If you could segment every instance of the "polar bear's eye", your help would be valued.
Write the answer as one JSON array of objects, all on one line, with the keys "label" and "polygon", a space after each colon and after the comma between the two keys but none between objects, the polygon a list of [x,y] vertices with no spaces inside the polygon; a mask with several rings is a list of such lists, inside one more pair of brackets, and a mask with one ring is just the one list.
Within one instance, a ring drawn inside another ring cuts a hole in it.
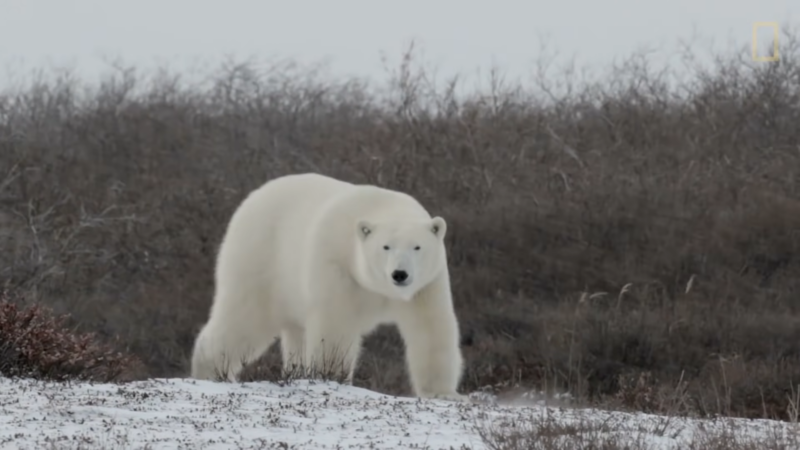
[{"label": "polar bear's eye", "polygon": [[388,245],[386,245],[382,248],[384,248],[384,250],[388,250],[390,249]]},{"label": "polar bear's eye", "polygon": [[420,249],[420,246],[417,246],[413,249],[417,251],[421,250]]}]

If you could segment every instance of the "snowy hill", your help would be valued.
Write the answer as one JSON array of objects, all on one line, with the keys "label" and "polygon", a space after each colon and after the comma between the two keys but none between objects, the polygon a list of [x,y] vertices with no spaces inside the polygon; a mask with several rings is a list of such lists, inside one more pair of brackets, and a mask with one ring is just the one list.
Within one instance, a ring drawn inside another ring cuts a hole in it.
[{"label": "snowy hill", "polygon": [[701,432],[733,426],[756,441],[791,435],[793,425],[779,422],[742,420],[704,421],[581,409],[570,409],[537,405],[460,404],[451,402],[392,397],[359,388],[323,382],[299,381],[283,386],[267,382],[235,384],[176,379],[158,379],[121,385],[78,383],[61,384],[36,381],[0,379],[0,449],[145,449],[241,449],[269,448],[326,449],[330,448],[423,449],[487,449],[478,431],[482,427],[511,430],[512,425],[558,423],[575,434],[592,433],[595,439],[603,435],[639,443],[632,448],[672,449],[685,448],[687,442]]}]

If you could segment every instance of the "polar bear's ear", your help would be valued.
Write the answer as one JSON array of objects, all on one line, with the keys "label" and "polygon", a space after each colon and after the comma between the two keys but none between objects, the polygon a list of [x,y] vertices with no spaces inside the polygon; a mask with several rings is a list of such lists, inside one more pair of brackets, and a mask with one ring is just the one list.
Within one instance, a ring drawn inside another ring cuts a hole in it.
[{"label": "polar bear's ear", "polygon": [[440,238],[444,238],[447,230],[447,226],[446,221],[441,217],[437,216],[432,219],[431,224],[431,229],[434,234]]},{"label": "polar bear's ear", "polygon": [[358,235],[362,240],[367,238],[372,232],[375,226],[370,222],[366,220],[359,220],[357,224],[357,231]]}]

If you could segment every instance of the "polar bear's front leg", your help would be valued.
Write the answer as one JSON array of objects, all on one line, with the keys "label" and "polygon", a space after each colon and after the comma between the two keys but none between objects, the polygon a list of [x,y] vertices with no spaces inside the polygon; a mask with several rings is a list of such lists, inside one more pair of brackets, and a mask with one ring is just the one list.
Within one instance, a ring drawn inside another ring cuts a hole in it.
[{"label": "polar bear's front leg", "polygon": [[458,324],[450,297],[449,284],[444,277],[421,292],[408,306],[398,318],[397,325],[406,347],[406,356],[410,381],[416,395],[423,398],[439,398],[460,401],[469,401],[468,397],[457,392],[463,369],[463,360],[460,348],[460,341]]},{"label": "polar bear's front leg", "polygon": [[335,378],[344,377],[347,383],[352,384],[353,378],[361,347],[362,341],[361,335],[352,327],[347,327],[348,323],[339,321],[332,317],[313,317],[308,322],[306,328],[305,341],[307,348],[305,355],[305,365],[306,371],[310,371],[310,375],[323,375]]}]

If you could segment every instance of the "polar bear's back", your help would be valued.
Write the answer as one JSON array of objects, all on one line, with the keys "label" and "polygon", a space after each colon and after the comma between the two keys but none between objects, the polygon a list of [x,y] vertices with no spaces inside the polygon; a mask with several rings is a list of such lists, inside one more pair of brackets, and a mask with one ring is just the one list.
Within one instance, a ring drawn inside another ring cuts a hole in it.
[{"label": "polar bear's back", "polygon": [[217,295],[248,301],[248,292],[268,293],[274,297],[296,296],[302,262],[303,247],[309,240],[309,224],[313,222],[320,209],[333,198],[354,187],[352,184],[316,174],[299,174],[281,177],[270,181],[251,192],[242,202],[231,217],[219,250],[215,273]]}]

